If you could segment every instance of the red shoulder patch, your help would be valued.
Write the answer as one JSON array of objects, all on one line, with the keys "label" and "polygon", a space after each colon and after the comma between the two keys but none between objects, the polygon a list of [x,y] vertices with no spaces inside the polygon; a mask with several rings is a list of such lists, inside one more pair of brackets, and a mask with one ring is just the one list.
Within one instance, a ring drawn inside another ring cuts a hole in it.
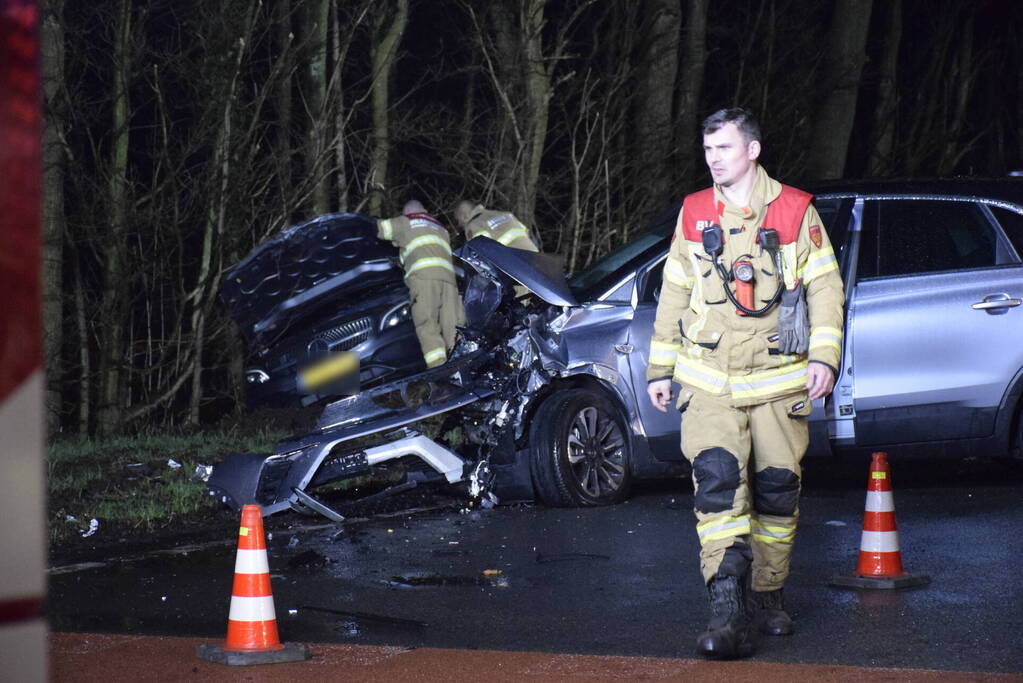
[{"label": "red shoulder patch", "polygon": [[809,229],[809,236],[811,240],[815,247],[819,249],[822,244],[822,238],[821,227],[818,225],[812,225]]}]

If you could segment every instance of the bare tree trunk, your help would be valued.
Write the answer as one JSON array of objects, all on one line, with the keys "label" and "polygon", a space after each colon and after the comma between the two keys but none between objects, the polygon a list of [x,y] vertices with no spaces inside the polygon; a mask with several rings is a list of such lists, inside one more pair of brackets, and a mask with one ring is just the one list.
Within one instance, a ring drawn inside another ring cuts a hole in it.
[{"label": "bare tree trunk", "polygon": [[371,50],[373,68],[372,95],[372,149],[370,165],[369,210],[372,215],[378,216],[384,213],[384,195],[388,189],[388,169],[391,146],[389,117],[391,73],[396,60],[399,44],[407,24],[408,14],[408,0],[397,0],[397,8],[391,23],[385,26],[383,12],[378,19],[376,35]]},{"label": "bare tree trunk", "polygon": [[80,266],[76,261],[74,265],[74,292],[75,314],[79,357],[78,435],[84,437],[90,433],[90,425],[92,417],[92,398],[93,384],[89,349],[90,343],[84,294],[84,285],[81,277]]},{"label": "bare tree trunk", "polygon": [[[1018,112],[1023,111],[1023,68],[1017,73],[1017,92],[1016,115],[1011,117],[1015,122],[1015,130],[1013,131],[1016,141],[1016,160],[1017,166],[1023,158],[1023,117],[1018,116]],[[1013,170],[1020,170],[1018,167]]]},{"label": "bare tree trunk", "polygon": [[[277,146],[278,170],[281,186],[285,188],[291,188],[293,175],[292,142],[291,138],[293,122],[292,110],[294,53],[291,17],[292,13],[291,0],[277,0],[275,21],[277,49],[281,52],[279,58],[282,66],[276,91],[277,127]],[[282,211],[286,221],[290,219],[294,208],[291,204],[293,195],[285,189],[281,196],[285,205]]]},{"label": "bare tree trunk", "polygon": [[642,14],[645,18],[640,27],[640,34],[644,36],[642,51],[638,66],[635,106],[635,140],[637,192],[644,198],[640,205],[644,211],[636,217],[641,224],[675,193],[675,163],[674,155],[675,130],[672,109],[674,103],[671,95],[675,86],[679,61],[678,57],[681,26],[681,9],[678,0],[644,0]]},{"label": "bare tree trunk", "polygon": [[361,26],[372,6],[373,0],[363,0],[359,5],[347,24],[343,26],[338,5],[334,5],[332,16],[332,72],[327,91],[328,103],[327,109],[333,112],[333,140],[334,170],[336,181],[337,207],[340,212],[349,212],[350,196],[350,180],[348,171],[349,155],[349,143],[348,139],[350,120],[367,95],[359,99],[350,107],[345,103],[344,69],[350,47],[357,28]]},{"label": "bare tree trunk", "polygon": [[974,90],[979,63],[983,60],[976,55],[974,49],[974,36],[975,14],[970,9],[970,15],[957,28],[957,54],[953,64],[953,70],[948,76],[949,87],[947,101],[951,109],[946,115],[947,127],[944,138],[944,143],[937,170],[939,175],[949,175],[963,157],[972,147],[976,140],[965,141],[962,139],[968,122],[967,109]]},{"label": "bare tree trunk", "polygon": [[844,171],[855,112],[863,64],[865,60],[865,47],[873,0],[838,0],[827,36],[822,83],[831,85],[816,112],[807,171],[807,175],[815,179],[831,179],[841,177]]},{"label": "bare tree trunk", "polygon": [[892,169],[891,159],[894,151],[895,129],[897,110],[897,85],[898,57],[902,33],[902,0],[890,0],[886,10],[886,25],[882,59],[880,66],[878,94],[878,102],[874,113],[873,134],[874,144],[868,166],[868,175],[877,176],[889,174]]},{"label": "bare tree trunk", "polygon": [[64,0],[45,0],[42,4],[41,41],[42,83],[45,104],[42,137],[43,171],[43,233],[42,246],[43,352],[46,371],[45,410],[46,430],[49,438],[53,439],[61,429],[63,394],[63,365],[61,356],[63,332],[63,248],[65,229],[64,192],[65,158],[63,132],[66,128],[64,57]]},{"label": "bare tree trunk", "polygon": [[132,29],[130,0],[120,0],[113,43],[113,62],[112,136],[108,175],[109,232],[104,255],[105,267],[100,321],[100,373],[101,389],[98,422],[99,433],[106,435],[114,432],[121,424],[122,404],[122,366],[124,354],[124,333],[126,313],[127,267],[127,167],[129,147],[129,108],[128,77],[130,69],[129,38]]},{"label": "bare tree trunk", "polygon": [[545,24],[544,11],[548,0],[529,0],[524,6],[523,24],[525,40],[526,70],[525,76],[527,109],[530,114],[524,172],[521,178],[521,193],[517,216],[527,225],[533,226],[540,166],[546,143],[549,120],[549,106],[553,91],[551,83],[552,64],[545,59],[542,32]]},{"label": "bare tree trunk", "polygon": [[343,67],[345,55],[342,49],[342,40],[339,14],[336,5],[333,7],[331,28],[333,48],[332,58],[334,71],[331,82],[332,90],[331,99],[334,105],[334,159],[336,178],[337,207],[340,212],[347,212],[349,207],[349,194],[347,168],[347,111],[345,106],[343,82],[341,71]]},{"label": "bare tree trunk", "polygon": [[561,18],[555,36],[545,38],[547,0],[502,0],[487,3],[487,30],[481,27],[472,2],[463,3],[472,19],[479,38],[484,66],[503,114],[493,147],[492,158],[499,168],[498,187],[517,216],[529,226],[534,222],[540,166],[547,146],[550,102],[556,90],[555,71],[568,50],[570,32],[592,0],[584,0],[574,3],[570,16]]},{"label": "bare tree trunk", "polygon": [[330,5],[327,0],[316,0],[311,2],[307,0],[303,5],[302,13],[303,29],[302,34],[307,43],[307,48],[303,74],[305,104],[309,123],[305,153],[305,171],[312,183],[312,211],[315,216],[329,212],[330,188],[326,154],[329,124],[325,109],[327,89],[328,18]]},{"label": "bare tree trunk", "polygon": [[[496,0],[487,4],[487,30],[476,24],[482,53],[492,85],[501,104],[500,130],[496,136],[494,156],[498,158],[496,183],[498,192],[510,204],[509,208],[522,219],[523,203],[521,199],[520,172],[526,145],[526,113],[522,104],[525,98],[524,72],[528,67],[523,65],[524,51],[521,45],[523,32],[519,26],[520,15],[516,10],[516,3],[505,0]],[[469,11],[474,12],[470,2]]]},{"label": "bare tree trunk", "polygon": [[215,201],[211,203],[203,236],[202,257],[199,276],[192,298],[193,358],[191,395],[189,406],[188,423],[195,425],[199,424],[199,413],[203,391],[202,378],[204,349],[208,319],[216,290],[213,265],[215,251],[219,254],[222,247],[231,181],[231,150],[232,120],[237,89],[246,51],[251,44],[252,29],[255,13],[255,1],[249,8],[249,14],[236,44],[237,53],[226,91],[211,176],[219,180]]},{"label": "bare tree trunk", "polygon": [[684,177],[691,178],[698,174],[701,167],[700,160],[697,153],[700,137],[697,129],[699,121],[700,94],[702,90],[707,56],[707,44],[706,39],[708,7],[709,0],[688,0],[686,20],[685,37],[680,77],[681,82],[677,89],[676,120],[677,144],[680,171]]}]

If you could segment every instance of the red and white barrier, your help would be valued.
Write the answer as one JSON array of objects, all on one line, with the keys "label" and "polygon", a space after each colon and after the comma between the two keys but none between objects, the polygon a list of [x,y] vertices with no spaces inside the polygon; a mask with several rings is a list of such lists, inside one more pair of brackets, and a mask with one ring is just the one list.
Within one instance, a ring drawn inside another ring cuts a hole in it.
[{"label": "red and white barrier", "polygon": [[45,528],[44,440],[42,412],[41,318],[39,289],[41,192],[41,95],[38,56],[38,8],[35,0],[0,0],[0,291],[5,299],[0,307],[0,550],[0,681],[43,681],[47,680],[46,625],[41,615],[45,586],[46,533]]}]

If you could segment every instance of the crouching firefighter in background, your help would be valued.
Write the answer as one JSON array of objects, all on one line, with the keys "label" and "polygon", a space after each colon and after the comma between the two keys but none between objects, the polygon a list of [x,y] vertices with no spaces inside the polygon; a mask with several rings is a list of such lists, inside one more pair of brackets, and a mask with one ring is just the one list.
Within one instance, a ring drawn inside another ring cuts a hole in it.
[{"label": "crouching firefighter in background", "polygon": [[378,221],[378,238],[392,242],[399,250],[399,257],[404,270],[404,279],[410,294],[412,319],[427,368],[436,367],[446,362],[448,353],[454,345],[457,326],[464,324],[464,307],[456,285],[448,228],[428,213],[419,201],[411,200],[404,205],[402,216]]},{"label": "crouching firefighter in background", "polygon": [[665,266],[648,365],[648,393],[656,408],[666,411],[672,398],[672,377],[682,386],[676,407],[683,413],[682,451],[692,466],[702,575],[708,587],[711,616],[707,630],[696,639],[699,654],[715,658],[744,657],[754,652],[758,632],[771,635],[791,635],[794,626],[781,600],[799,515],[800,462],[807,449],[811,401],[831,393],[840,364],[844,294],[836,258],[809,194],[776,182],[758,164],[761,131],[748,110],[726,108],[703,122],[703,145],[714,186],[685,197]]}]

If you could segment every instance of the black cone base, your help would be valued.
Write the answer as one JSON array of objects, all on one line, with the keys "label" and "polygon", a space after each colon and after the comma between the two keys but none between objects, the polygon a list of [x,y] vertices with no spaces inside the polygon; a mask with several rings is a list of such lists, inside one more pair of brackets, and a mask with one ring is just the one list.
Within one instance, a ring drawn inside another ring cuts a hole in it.
[{"label": "black cone base", "polygon": [[262,651],[234,651],[224,650],[221,646],[208,644],[199,645],[196,652],[197,657],[211,662],[228,665],[255,665],[302,661],[309,659],[308,649],[304,645],[291,643],[285,643],[283,649]]},{"label": "black cone base", "polygon": [[834,575],[828,585],[840,588],[867,589],[903,589],[921,587],[931,584],[931,577],[927,575],[905,573],[897,576],[887,577],[875,577],[863,576],[853,573],[854,574]]}]

